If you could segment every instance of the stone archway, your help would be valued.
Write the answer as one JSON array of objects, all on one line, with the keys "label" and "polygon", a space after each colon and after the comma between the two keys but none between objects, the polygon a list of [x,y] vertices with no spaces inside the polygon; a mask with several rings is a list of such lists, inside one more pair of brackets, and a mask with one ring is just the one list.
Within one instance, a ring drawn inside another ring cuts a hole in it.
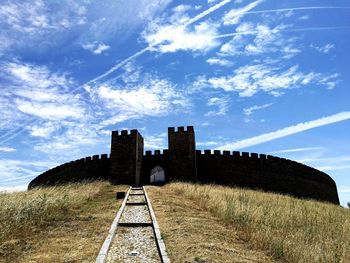
[{"label": "stone archway", "polygon": [[153,184],[163,184],[165,181],[165,175],[163,167],[157,166],[153,168],[150,173],[150,183]]}]

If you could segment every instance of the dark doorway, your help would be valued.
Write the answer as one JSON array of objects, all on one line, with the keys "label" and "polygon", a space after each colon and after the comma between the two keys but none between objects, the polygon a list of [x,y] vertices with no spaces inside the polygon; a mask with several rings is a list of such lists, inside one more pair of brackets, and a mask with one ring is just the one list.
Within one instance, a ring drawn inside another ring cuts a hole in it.
[{"label": "dark doorway", "polygon": [[164,184],[165,180],[165,175],[163,167],[157,166],[153,168],[150,173],[150,184]]}]

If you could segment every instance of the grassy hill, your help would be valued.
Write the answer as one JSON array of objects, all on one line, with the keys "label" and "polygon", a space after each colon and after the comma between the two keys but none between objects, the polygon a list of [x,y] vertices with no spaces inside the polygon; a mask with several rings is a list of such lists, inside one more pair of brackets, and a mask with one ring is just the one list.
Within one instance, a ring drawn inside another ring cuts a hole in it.
[{"label": "grassy hill", "polygon": [[[150,197],[172,262],[326,262],[350,262],[350,214],[349,210],[333,205],[262,192],[217,186],[173,183],[162,187],[148,186],[147,190]],[[108,230],[121,202],[115,200],[115,191],[127,190],[127,186],[114,186],[104,182],[96,182],[39,189],[27,192],[0,194],[0,262],[94,262],[97,254],[107,234]]]},{"label": "grassy hill", "polygon": [[[174,183],[161,187],[148,187],[153,204],[170,256],[174,259],[180,255],[182,260],[176,259],[176,262],[209,262],[307,262],[350,262],[350,211],[339,206],[312,201],[298,199],[287,196],[256,191],[210,185],[199,185],[180,183]],[[227,234],[235,237],[227,242],[228,237],[222,229],[224,225]],[[206,216],[209,220],[201,220]],[[261,252],[267,257],[262,258]],[[216,224],[215,228],[210,226]]]},{"label": "grassy hill", "polygon": [[94,262],[94,261],[105,238],[121,202],[115,200],[115,191],[126,190],[127,186],[113,186],[105,182],[95,182],[37,189],[27,192],[0,194],[0,262]]}]

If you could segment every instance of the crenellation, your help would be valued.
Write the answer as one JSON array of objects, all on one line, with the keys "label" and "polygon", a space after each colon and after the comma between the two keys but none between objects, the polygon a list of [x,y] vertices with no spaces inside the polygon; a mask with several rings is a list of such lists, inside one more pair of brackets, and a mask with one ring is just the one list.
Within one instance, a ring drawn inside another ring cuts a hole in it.
[{"label": "crenellation", "polygon": [[260,158],[258,157],[260,156],[256,153],[250,153],[251,158],[256,159]]},{"label": "crenellation", "polygon": [[104,154],[90,156],[62,164],[46,171],[30,182],[29,189],[42,185],[54,185],[58,183],[74,182],[87,179],[106,179],[118,184],[142,185],[151,183],[150,178],[150,171],[157,166],[161,167],[164,172],[164,183],[173,180],[207,183],[215,183],[225,185],[253,188],[289,194],[298,197],[316,199],[339,204],[336,185],[333,179],[324,173],[306,165],[288,159],[270,155],[237,151],[203,150],[196,150],[194,130],[193,126],[179,126],[176,131],[175,127],[168,127],[168,149],[149,151],[143,151],[143,139],[141,135],[136,129],[130,130],[112,131],[110,155]]},{"label": "crenellation", "polygon": [[194,127],[192,126],[187,126],[187,132],[194,132]]},{"label": "crenellation", "polygon": [[205,150],[204,149],[204,154],[207,155],[211,155],[211,150],[207,150],[209,149]]},{"label": "crenellation", "polygon": [[267,158],[266,154],[259,154],[259,158],[262,159],[266,160]]},{"label": "crenellation", "polygon": [[242,155],[241,156],[245,158],[249,158],[250,156],[249,152],[242,152]]},{"label": "crenellation", "polygon": [[240,152],[238,151],[233,151],[232,154],[234,158],[238,158],[241,157]]},{"label": "crenellation", "polygon": [[178,127],[178,132],[181,133],[181,132],[185,132],[184,128],[185,127],[182,126]]},{"label": "crenellation", "polygon": [[231,152],[226,150],[224,150],[223,153],[224,156],[230,156],[231,154]]}]

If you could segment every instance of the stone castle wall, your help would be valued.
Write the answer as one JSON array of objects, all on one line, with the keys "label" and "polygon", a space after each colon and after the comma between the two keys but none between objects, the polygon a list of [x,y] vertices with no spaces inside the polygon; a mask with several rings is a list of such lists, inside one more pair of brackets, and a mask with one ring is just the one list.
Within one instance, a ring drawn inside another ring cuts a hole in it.
[{"label": "stone castle wall", "polygon": [[95,180],[99,179],[106,180],[110,180],[110,159],[106,153],[101,155],[95,155],[91,157],[87,157],[77,160],[69,162],[53,168],[41,174],[34,179],[30,182],[28,188],[31,189],[38,186],[50,186],[67,183],[74,182],[78,182],[86,180]]},{"label": "stone castle wall", "polygon": [[[29,189],[38,186],[55,185],[63,183],[97,179],[109,180],[114,183],[142,185],[150,184],[150,172],[154,167],[159,166],[163,168],[165,173],[165,182],[177,180],[204,183],[211,183],[232,186],[244,187],[293,195],[294,197],[309,198],[339,204],[336,184],[327,174],[297,162],[269,155],[236,151],[232,152],[228,151],[208,150],[203,151],[195,150],[194,135],[188,134],[192,132],[191,128],[184,131],[183,127],[179,127],[179,129],[169,143],[170,149],[165,150],[147,151],[143,155],[143,137],[135,130],[129,133],[123,130],[121,134],[115,133],[112,143],[111,159],[105,154],[88,157],[61,165],[45,172],[34,179],[29,185]],[[178,136],[184,133],[184,139]],[[175,132],[171,127],[169,133]],[[124,154],[125,150],[129,154]],[[186,178],[186,174],[191,175]]]}]

